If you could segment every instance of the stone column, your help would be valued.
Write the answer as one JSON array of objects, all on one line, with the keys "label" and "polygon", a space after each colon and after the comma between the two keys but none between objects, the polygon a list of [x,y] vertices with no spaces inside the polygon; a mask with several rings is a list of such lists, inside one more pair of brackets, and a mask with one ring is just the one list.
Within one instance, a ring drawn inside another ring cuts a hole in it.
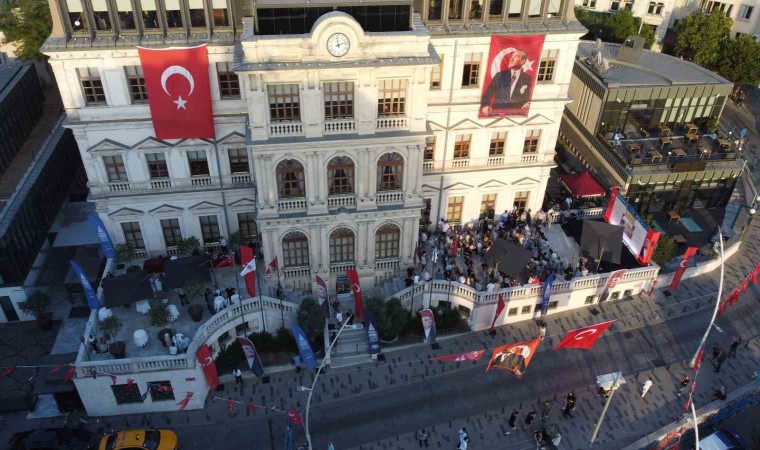
[{"label": "stone column", "polygon": [[309,260],[312,271],[317,269],[317,268],[321,263],[320,246],[321,248],[321,235],[319,227],[315,226],[309,228],[308,232],[309,238]]},{"label": "stone column", "polygon": [[355,262],[358,265],[367,265],[367,234],[368,226],[367,222],[359,222],[357,228],[357,235],[356,244],[357,242]]}]

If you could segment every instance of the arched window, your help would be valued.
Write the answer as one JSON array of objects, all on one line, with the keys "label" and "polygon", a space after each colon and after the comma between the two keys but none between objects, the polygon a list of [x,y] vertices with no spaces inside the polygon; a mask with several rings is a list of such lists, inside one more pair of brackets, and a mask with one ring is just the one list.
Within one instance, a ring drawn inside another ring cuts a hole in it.
[{"label": "arched window", "polygon": [[354,163],[350,158],[343,156],[339,156],[332,159],[328,165],[329,187],[329,195],[350,194],[354,192]]},{"label": "arched window", "polygon": [[383,154],[378,162],[377,171],[377,191],[397,191],[403,189],[403,168],[404,162],[402,157],[396,152]]},{"label": "arched window", "polygon": [[278,187],[278,192],[279,198],[298,198],[305,197],[305,178],[303,166],[297,160],[289,159],[281,162],[277,165],[276,172]]},{"label": "arched window", "polygon": [[355,239],[353,231],[347,228],[338,228],[331,233],[329,238],[330,252],[330,263],[354,262],[355,246]]},{"label": "arched window", "polygon": [[381,226],[377,231],[375,237],[375,259],[379,259],[398,258],[399,254],[400,230],[395,224],[388,223]]},{"label": "arched window", "polygon": [[302,232],[293,231],[288,233],[283,237],[282,242],[283,257],[284,267],[300,267],[309,265],[309,253],[308,238]]}]

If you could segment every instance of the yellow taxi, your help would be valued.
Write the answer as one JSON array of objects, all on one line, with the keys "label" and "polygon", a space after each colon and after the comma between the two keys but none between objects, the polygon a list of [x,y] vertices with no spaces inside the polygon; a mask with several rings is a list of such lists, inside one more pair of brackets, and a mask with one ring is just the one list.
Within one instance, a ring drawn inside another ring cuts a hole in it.
[{"label": "yellow taxi", "polygon": [[97,450],[176,450],[178,441],[177,435],[174,431],[166,429],[133,429],[110,434],[103,437]]}]

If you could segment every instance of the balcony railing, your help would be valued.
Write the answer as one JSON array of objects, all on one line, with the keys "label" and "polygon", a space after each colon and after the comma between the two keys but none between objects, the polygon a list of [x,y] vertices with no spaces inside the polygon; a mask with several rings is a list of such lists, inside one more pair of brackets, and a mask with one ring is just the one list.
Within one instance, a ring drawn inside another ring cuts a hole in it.
[{"label": "balcony railing", "polygon": [[448,160],[426,161],[422,164],[424,173],[435,173],[444,171],[451,172],[472,170],[491,169],[497,167],[513,166],[518,167],[528,164],[540,164],[551,161],[554,155],[553,153],[529,153],[531,154],[508,155],[497,155],[484,158],[460,158]]},{"label": "balcony railing", "polygon": [[334,195],[328,196],[328,209],[347,208],[351,208],[355,207],[356,203],[356,196],[353,194],[347,194],[343,195]]},{"label": "balcony railing", "polygon": [[394,269],[399,267],[399,258],[389,258],[387,259],[376,260],[375,265],[376,269],[379,270]]},{"label": "balcony railing", "polygon": [[214,180],[209,176],[195,176],[190,179],[192,187],[209,187],[214,185]]},{"label": "balcony railing", "polygon": [[403,197],[404,193],[400,191],[392,191],[390,192],[378,192],[376,196],[376,204],[380,205],[383,204],[399,204],[403,203]]},{"label": "balcony railing", "polygon": [[309,266],[300,266],[296,267],[284,267],[284,278],[301,277],[310,277],[311,271]]},{"label": "balcony railing", "polygon": [[341,119],[337,120],[326,120],[324,124],[324,134],[335,134],[354,133],[356,130],[356,123],[354,119]]},{"label": "balcony railing", "polygon": [[162,191],[176,191],[200,189],[206,188],[218,185],[218,178],[209,176],[198,176],[190,178],[171,178],[157,179],[142,181],[127,181],[111,182],[103,184],[99,183],[87,183],[94,196],[126,195]]},{"label": "balcony railing", "polygon": [[299,136],[303,134],[303,126],[301,122],[289,121],[284,121],[282,122],[274,122],[269,125],[269,133],[270,137],[276,137]]},{"label": "balcony railing", "polygon": [[377,123],[376,127],[378,131],[388,131],[408,129],[409,125],[409,118],[404,116],[381,116],[377,118]]},{"label": "balcony railing", "polygon": [[234,174],[230,176],[230,181],[232,185],[252,185],[252,179],[250,174]]},{"label": "balcony railing", "polygon": [[330,263],[330,271],[331,275],[336,274],[344,273],[348,270],[355,269],[355,262],[343,262],[339,263]]},{"label": "balcony railing", "polygon": [[278,212],[301,212],[307,210],[307,200],[304,198],[289,198],[287,199],[282,199],[278,201]]}]

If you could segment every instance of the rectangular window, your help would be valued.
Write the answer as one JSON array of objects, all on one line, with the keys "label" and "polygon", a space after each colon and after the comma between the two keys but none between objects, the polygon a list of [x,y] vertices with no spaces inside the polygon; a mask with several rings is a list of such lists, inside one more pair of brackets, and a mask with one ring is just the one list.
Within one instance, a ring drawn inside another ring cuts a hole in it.
[{"label": "rectangular window", "polygon": [[541,9],[543,4],[543,0],[526,0],[528,3],[528,17],[534,19],[541,19]]},{"label": "rectangular window", "polygon": [[540,141],[541,130],[528,130],[524,142],[523,153],[536,153],[538,149]]},{"label": "rectangular window", "polygon": [[430,0],[428,7],[428,21],[440,21],[442,17],[443,0]]},{"label": "rectangular window", "polygon": [[441,90],[441,84],[443,69],[444,56],[442,54],[439,59],[441,59],[439,64],[431,68],[430,89],[433,90]]},{"label": "rectangular window", "polygon": [[449,8],[448,17],[449,21],[457,21],[463,19],[463,11],[465,0],[449,0]]},{"label": "rectangular window", "polygon": [[236,174],[242,174],[249,173],[248,153],[246,148],[239,148],[235,149],[228,149],[230,169],[231,173]]},{"label": "rectangular window", "polygon": [[145,249],[144,241],[141,230],[139,222],[125,222],[121,224],[122,230],[124,234],[125,242],[131,245],[135,249]]},{"label": "rectangular window", "polygon": [[141,5],[142,17],[142,21],[144,29],[149,30],[157,30],[161,28],[157,12],[156,0],[139,0]]},{"label": "rectangular window", "polygon": [[557,62],[559,49],[551,49],[549,50],[544,50],[539,65],[537,76],[537,82],[548,83],[553,81],[555,69]]},{"label": "rectangular window", "polygon": [[632,10],[634,1],[632,0],[625,0],[624,3],[624,8],[630,10],[628,11]]},{"label": "rectangular window", "polygon": [[462,79],[462,87],[477,87],[479,82],[480,67],[481,57],[481,53],[466,53]]},{"label": "rectangular window", "polygon": [[482,194],[480,213],[483,214],[491,210],[495,210],[495,205],[497,197],[497,193],[492,193],[488,194]]},{"label": "rectangular window", "polygon": [[493,21],[499,21],[503,19],[504,5],[504,0],[491,0],[489,6],[489,19]]},{"label": "rectangular window", "polygon": [[619,300],[620,296],[620,291],[615,291],[617,292],[613,292],[610,297],[610,300]]},{"label": "rectangular window", "polygon": [[527,306],[523,306],[521,310],[521,314],[526,314],[531,313],[532,310],[531,305],[525,305]]},{"label": "rectangular window", "polygon": [[426,138],[426,144],[424,152],[424,161],[434,161],[435,146],[436,140],[435,136],[431,136]]},{"label": "rectangular window", "polygon": [[375,239],[375,258],[379,259],[398,258],[399,254],[400,230],[396,227],[392,225],[382,227],[376,232]]},{"label": "rectangular window", "polygon": [[468,15],[469,21],[482,21],[483,15],[483,6],[484,0],[470,0],[470,5]]},{"label": "rectangular window", "polygon": [[584,304],[593,304],[595,300],[595,296],[593,295],[591,295],[586,297]]},{"label": "rectangular window", "polygon": [[118,20],[119,30],[123,31],[128,30],[132,30],[136,29],[135,17],[131,0],[115,0],[117,18]]},{"label": "rectangular window", "polygon": [[107,31],[112,29],[111,21],[106,0],[91,0],[91,4],[93,9],[93,16],[96,28],[99,31]]},{"label": "rectangular window", "polygon": [[504,155],[505,146],[507,134],[506,132],[494,132],[492,136],[489,149],[489,156],[500,156]]},{"label": "rectangular window", "polygon": [[227,0],[212,0],[211,2],[213,21],[213,25],[216,27],[227,27],[230,25],[229,21],[229,17],[227,4]]},{"label": "rectangular window", "polygon": [[610,9],[611,11],[615,11],[619,10],[620,6],[620,2],[619,0],[615,0],[611,2]]},{"label": "rectangular window", "polygon": [[530,192],[526,191],[519,191],[515,193],[513,205],[518,209],[518,213],[523,213],[522,212],[527,206]]},{"label": "rectangular window", "polygon": [[324,104],[325,120],[345,119],[354,117],[353,102],[353,93],[354,89],[353,82],[329,82],[323,84],[324,98]]},{"label": "rectangular window", "polygon": [[626,289],[628,290],[624,290],[623,296],[625,297],[629,297],[633,295],[633,290],[631,289]]},{"label": "rectangular window", "polygon": [[594,9],[596,5],[596,0],[583,0],[582,5],[585,7]]},{"label": "rectangular window", "polygon": [[125,72],[130,92],[131,99],[133,103],[142,103],[147,102],[148,99],[143,71],[141,66],[125,66]]},{"label": "rectangular window", "polygon": [[122,157],[119,155],[112,156],[104,156],[103,159],[105,165],[108,178],[110,182],[128,181],[128,179]]},{"label": "rectangular window", "polygon": [[188,159],[190,168],[191,176],[209,176],[209,171],[208,164],[205,151],[188,151],[187,154]]},{"label": "rectangular window", "polygon": [[182,16],[181,11],[180,4],[180,0],[164,0],[164,3],[166,15],[166,22],[168,28],[183,28]]},{"label": "rectangular window", "polygon": [[469,158],[470,150],[471,134],[458,134],[455,141],[454,146],[454,159],[460,159]]},{"label": "rectangular window", "polygon": [[205,9],[204,7],[203,0],[187,0],[188,7],[188,11],[190,22],[190,26],[194,28],[202,28],[206,27]]},{"label": "rectangular window", "polygon": [[168,169],[164,153],[150,153],[146,154],[146,158],[150,176],[151,179],[160,179],[169,177]]},{"label": "rectangular window", "polygon": [[557,18],[562,17],[563,1],[561,0],[549,0],[548,4],[547,13],[547,18]]},{"label": "rectangular window", "polygon": [[87,31],[88,27],[87,22],[87,16],[84,12],[83,5],[81,0],[66,0],[66,4],[69,17],[69,24],[72,31]]},{"label": "rectangular window", "polygon": [[464,198],[464,196],[451,196],[448,200],[446,217],[447,221],[453,224],[457,224],[461,223]]},{"label": "rectangular window", "polygon": [[308,241],[305,235],[297,232],[290,232],[282,239],[283,259],[284,267],[301,267],[309,265],[309,254]]},{"label": "rectangular window", "polygon": [[401,115],[405,114],[405,110],[407,87],[407,80],[397,80],[380,80],[378,83],[378,116],[386,116]]},{"label": "rectangular window", "polygon": [[257,226],[255,220],[255,212],[246,212],[244,213],[238,213],[237,215],[240,233],[242,238],[244,242],[254,241],[258,240]]},{"label": "rectangular window", "polygon": [[[552,310],[557,308],[558,306],[558,301],[550,301],[547,307],[547,310]],[[535,305],[535,310],[536,312],[540,312],[542,310],[542,306],[539,302],[539,304]]]},{"label": "rectangular window", "polygon": [[220,238],[220,232],[218,223],[218,219],[216,215],[210,215],[208,216],[200,216],[199,220],[201,228],[203,243],[206,244],[214,242],[218,242]]},{"label": "rectangular window", "polygon": [[749,20],[751,17],[754,10],[754,6],[744,4],[740,5],[740,6],[738,14],[737,19],[745,20]]},{"label": "rectangular window", "polygon": [[522,17],[523,0],[509,0],[508,9],[508,19],[517,19]]},{"label": "rectangular window", "polygon": [[77,71],[81,87],[82,87],[86,105],[106,105],[106,98],[103,86],[98,69],[96,68],[78,68]]},{"label": "rectangular window", "polygon": [[[148,385],[151,398],[153,402],[161,401],[165,401],[176,400],[172,386],[170,381],[151,381]],[[150,431],[145,432],[150,434]],[[146,438],[146,444],[148,442]]]},{"label": "rectangular window", "polygon": [[126,384],[110,385],[117,404],[121,405],[121,404],[144,403],[137,383],[130,384]]},{"label": "rectangular window", "polygon": [[353,262],[355,245],[353,232],[344,229],[332,233],[329,238],[330,258],[330,262],[332,263]]},{"label": "rectangular window", "polygon": [[514,307],[516,308],[509,308],[508,311],[508,316],[516,316],[518,313],[518,308]]},{"label": "rectangular window", "polygon": [[160,223],[166,247],[173,247],[177,245],[178,240],[182,238],[181,232],[178,219],[161,219]]},{"label": "rectangular window", "polygon": [[267,88],[269,101],[270,115],[271,122],[288,121],[293,121],[300,122],[300,109],[299,86],[296,84],[279,84],[277,85],[268,85]]},{"label": "rectangular window", "polygon": [[232,62],[224,62],[222,63],[216,63],[217,72],[220,92],[220,97],[223,99],[240,99],[240,92],[238,75],[232,70]]}]

